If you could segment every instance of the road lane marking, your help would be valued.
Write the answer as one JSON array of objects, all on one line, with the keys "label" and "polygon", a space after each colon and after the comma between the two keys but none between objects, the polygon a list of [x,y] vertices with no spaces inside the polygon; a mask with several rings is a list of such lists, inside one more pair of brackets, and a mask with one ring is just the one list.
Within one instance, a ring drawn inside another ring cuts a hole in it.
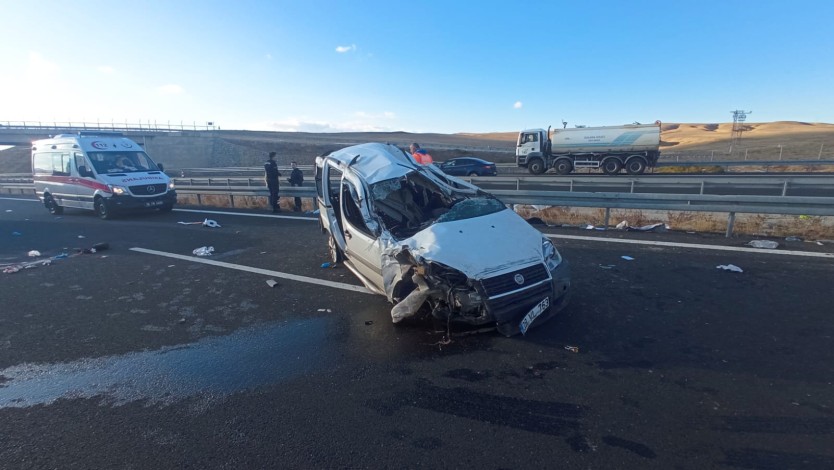
[{"label": "road lane marking", "polygon": [[278,215],[274,213],[270,214],[244,213],[221,211],[204,210],[184,209],[174,209],[175,212],[183,212],[200,213],[213,214],[237,216],[270,218],[280,218],[294,220],[316,221],[320,220],[316,217],[291,216],[287,215]]},{"label": "road lane marking", "polygon": [[652,241],[629,239],[621,239],[583,236],[565,235],[543,234],[550,238],[559,239],[567,239],[598,242],[605,242],[629,244],[683,248],[700,249],[722,251],[775,254],[779,255],[800,256],[820,258],[834,259],[834,253],[824,253],[800,251],[794,251],[771,249],[766,249],[747,247],[735,247],[715,245],[680,243],[674,242]]},{"label": "road lane marking", "polygon": [[362,286],[330,281],[275,271],[202,258],[141,248],[137,247],[132,247],[130,251],[182,260],[253,273],[260,274],[290,280],[334,288],[356,292],[376,295],[375,293]]}]

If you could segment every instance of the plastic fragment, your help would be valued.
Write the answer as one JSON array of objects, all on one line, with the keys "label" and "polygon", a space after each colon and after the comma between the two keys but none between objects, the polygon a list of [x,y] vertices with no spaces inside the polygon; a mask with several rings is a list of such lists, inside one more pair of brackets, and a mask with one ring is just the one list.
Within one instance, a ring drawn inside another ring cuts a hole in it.
[{"label": "plastic fragment", "polygon": [[321,268],[327,268],[331,266],[331,264],[330,262],[326,262],[321,264]]},{"label": "plastic fragment", "polygon": [[31,257],[37,257],[41,256],[41,253],[38,251],[36,250],[32,250],[28,252],[28,256]]},{"label": "plastic fragment", "polygon": [[579,347],[567,345],[563,347],[566,350],[575,353],[579,353]]},{"label": "plastic fragment", "polygon": [[767,240],[753,240],[746,244],[754,248],[773,249],[778,248],[779,243],[775,241]]},{"label": "plastic fragment", "polygon": [[717,269],[721,269],[733,272],[737,272],[740,273],[744,271],[739,267],[732,264],[727,264],[729,265],[720,265],[716,266]]},{"label": "plastic fragment", "polygon": [[267,280],[266,283],[269,287],[273,288],[278,284],[276,280],[270,279],[271,280]]},{"label": "plastic fragment", "polygon": [[634,260],[635,258],[625,255],[621,256],[621,258],[625,260],[630,261]]},{"label": "plastic fragment", "polygon": [[109,249],[109,244],[107,243],[98,243],[93,245],[92,249],[96,251],[103,251]]},{"label": "plastic fragment", "polygon": [[599,267],[603,269],[611,269],[615,267],[617,265],[604,265],[600,264]]},{"label": "plastic fragment", "polygon": [[206,227],[215,228],[220,228],[221,226],[220,224],[215,221],[211,219],[206,218],[203,222],[202,225]]},{"label": "plastic fragment", "polygon": [[201,225],[204,223],[202,222],[187,222],[179,221],[178,224],[187,225]]},{"label": "plastic fragment", "polygon": [[21,236],[22,234],[20,232],[14,231],[12,233],[13,236]]},{"label": "plastic fragment", "polygon": [[76,238],[82,239],[87,238],[83,235],[78,235],[78,237]]},{"label": "plastic fragment", "polygon": [[212,246],[204,246],[193,250],[193,254],[197,256],[211,256],[214,251],[214,247]]},{"label": "plastic fragment", "polygon": [[785,238],[785,241],[795,242],[799,241],[803,241],[802,238],[795,236],[789,236]]}]

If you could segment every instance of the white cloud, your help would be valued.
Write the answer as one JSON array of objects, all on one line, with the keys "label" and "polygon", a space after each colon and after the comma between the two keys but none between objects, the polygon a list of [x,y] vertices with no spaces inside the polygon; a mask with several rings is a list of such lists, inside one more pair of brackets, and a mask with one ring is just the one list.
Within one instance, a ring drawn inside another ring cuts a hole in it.
[{"label": "white cloud", "polygon": [[157,90],[160,94],[167,95],[174,95],[181,94],[184,90],[180,85],[172,84],[167,84],[158,87]]},{"label": "white cloud", "polygon": [[282,120],[259,123],[245,127],[255,130],[260,130],[286,132],[311,132],[315,133],[340,132],[385,132],[392,131],[393,129],[364,122],[349,121],[338,123],[334,123],[323,121],[309,120],[305,118],[288,118]]},{"label": "white cloud", "polygon": [[352,44],[348,46],[337,46],[335,50],[336,50],[337,53],[343,53],[352,52],[356,51],[357,48],[355,44]]},{"label": "white cloud", "polygon": [[513,106],[514,109],[520,109],[523,107],[523,103],[520,101],[516,101]]},{"label": "white cloud", "polygon": [[115,73],[115,69],[113,67],[106,65],[101,65],[103,66],[98,66],[97,69],[100,73],[107,74],[111,74]]}]

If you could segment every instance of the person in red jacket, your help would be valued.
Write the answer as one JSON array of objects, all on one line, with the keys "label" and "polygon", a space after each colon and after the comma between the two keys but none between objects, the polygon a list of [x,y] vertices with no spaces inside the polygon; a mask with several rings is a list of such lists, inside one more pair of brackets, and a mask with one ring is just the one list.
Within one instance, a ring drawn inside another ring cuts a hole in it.
[{"label": "person in red jacket", "polygon": [[422,149],[418,143],[412,143],[410,146],[410,150],[415,161],[420,164],[425,165],[429,165],[433,163],[433,158],[423,149]]}]

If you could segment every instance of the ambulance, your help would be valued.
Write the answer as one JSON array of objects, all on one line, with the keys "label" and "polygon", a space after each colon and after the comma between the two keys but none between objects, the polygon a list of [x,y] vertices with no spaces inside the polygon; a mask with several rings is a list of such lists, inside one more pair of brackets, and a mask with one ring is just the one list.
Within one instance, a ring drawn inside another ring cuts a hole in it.
[{"label": "ambulance", "polygon": [[76,134],[61,134],[48,139],[34,141],[32,147],[32,160],[33,178],[36,194],[50,212],[55,215],[60,215],[65,207],[94,210],[101,219],[109,219],[118,213],[137,210],[158,210],[164,212],[170,211],[176,202],[176,193],[174,183],[163,171],[163,166],[154,162],[137,143],[116,132],[80,132]]}]

